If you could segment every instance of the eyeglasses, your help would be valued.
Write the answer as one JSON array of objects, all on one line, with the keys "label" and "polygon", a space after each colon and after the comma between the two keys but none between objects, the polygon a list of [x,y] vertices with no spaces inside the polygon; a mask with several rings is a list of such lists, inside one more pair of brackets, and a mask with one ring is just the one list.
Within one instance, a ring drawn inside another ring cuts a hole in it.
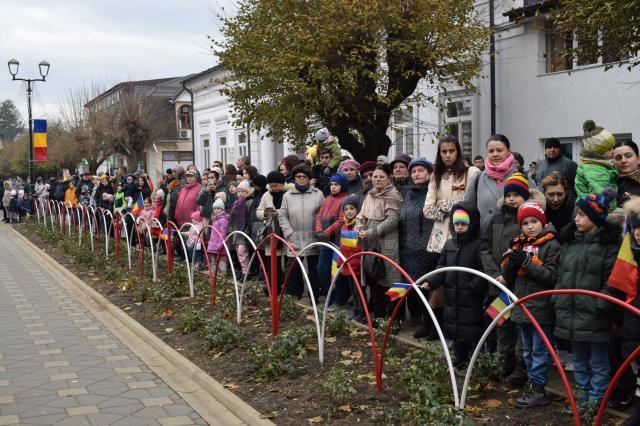
[{"label": "eyeglasses", "polygon": [[294,177],[297,179],[308,179],[309,177],[305,174],[299,174]]}]

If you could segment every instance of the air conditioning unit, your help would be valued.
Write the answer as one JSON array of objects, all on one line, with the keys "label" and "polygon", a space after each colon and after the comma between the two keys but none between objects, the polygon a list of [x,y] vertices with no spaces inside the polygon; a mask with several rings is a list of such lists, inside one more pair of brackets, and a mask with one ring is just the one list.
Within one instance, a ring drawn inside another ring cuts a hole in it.
[{"label": "air conditioning unit", "polygon": [[181,129],[183,130],[179,130],[179,138],[182,139],[191,139],[192,131],[193,130],[187,129]]}]

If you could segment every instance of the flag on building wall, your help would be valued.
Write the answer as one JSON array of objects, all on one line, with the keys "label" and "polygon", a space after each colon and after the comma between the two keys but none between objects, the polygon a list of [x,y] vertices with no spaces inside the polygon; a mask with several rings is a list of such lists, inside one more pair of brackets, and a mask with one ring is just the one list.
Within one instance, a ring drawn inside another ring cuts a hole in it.
[{"label": "flag on building wall", "polygon": [[33,137],[34,161],[45,162],[47,161],[47,125],[46,120],[42,119],[34,119],[33,122]]}]

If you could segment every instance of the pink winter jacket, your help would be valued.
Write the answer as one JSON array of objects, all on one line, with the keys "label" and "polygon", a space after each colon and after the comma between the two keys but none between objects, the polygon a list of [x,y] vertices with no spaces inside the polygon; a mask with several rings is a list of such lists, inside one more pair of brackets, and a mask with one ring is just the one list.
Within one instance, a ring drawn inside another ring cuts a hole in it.
[{"label": "pink winter jacket", "polygon": [[[223,211],[214,217],[213,220],[211,233],[210,238],[208,243],[207,252],[215,254],[226,255],[226,252],[223,245],[223,241],[227,234],[228,227],[229,223],[229,214]],[[216,229],[222,237],[222,239],[215,231]]]},{"label": "pink winter jacket", "polygon": [[178,227],[181,227],[184,223],[189,222],[191,218],[191,214],[200,208],[196,201],[199,192],[202,186],[199,182],[192,182],[191,184],[187,184],[180,190],[176,204],[175,217],[176,223]]}]

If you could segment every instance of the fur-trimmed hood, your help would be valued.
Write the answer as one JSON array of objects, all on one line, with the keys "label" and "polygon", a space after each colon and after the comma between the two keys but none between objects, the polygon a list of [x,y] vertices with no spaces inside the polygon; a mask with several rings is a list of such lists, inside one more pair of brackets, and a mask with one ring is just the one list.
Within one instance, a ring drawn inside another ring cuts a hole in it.
[{"label": "fur-trimmed hood", "polygon": [[[533,188],[529,188],[530,196],[527,202],[536,202],[541,205],[543,209],[546,209],[546,199],[543,193],[537,189]],[[504,205],[505,201],[504,197],[501,197],[496,204],[500,210]]]},{"label": "fur-trimmed hood", "polygon": [[633,216],[640,217],[640,196],[630,196],[628,200],[623,204],[622,210],[628,215]]}]

